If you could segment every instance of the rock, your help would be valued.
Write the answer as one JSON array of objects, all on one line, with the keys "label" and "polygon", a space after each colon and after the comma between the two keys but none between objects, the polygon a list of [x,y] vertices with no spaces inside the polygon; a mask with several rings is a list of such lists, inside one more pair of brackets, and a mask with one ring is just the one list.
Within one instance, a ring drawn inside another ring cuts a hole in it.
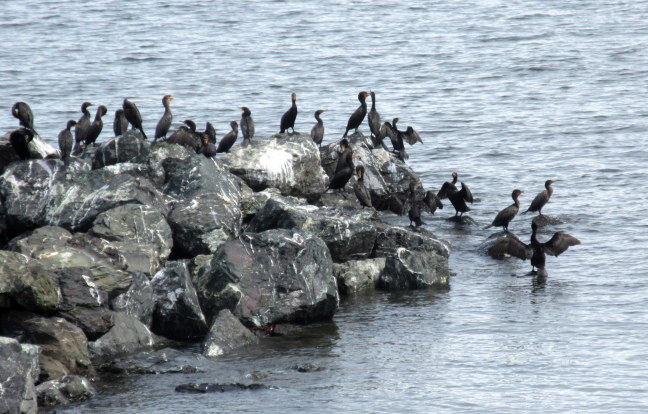
[{"label": "rock", "polygon": [[14,339],[5,337],[0,337],[0,380],[0,412],[5,413],[36,414],[38,409],[34,384],[34,379],[32,376],[32,366],[38,363],[38,356],[33,354],[31,351],[26,352],[24,346]]},{"label": "rock", "polygon": [[96,392],[94,388],[86,378],[74,375],[68,375],[63,377],[41,383],[36,388],[39,407],[49,408],[61,405],[64,405],[87,400],[93,397]]},{"label": "rock", "polygon": [[[33,140],[27,145],[32,159],[60,158],[60,154],[59,151],[50,145],[37,134],[35,134]],[[5,170],[8,165],[12,162],[21,160],[16,153],[9,141],[12,130],[0,136],[0,174]]]},{"label": "rock", "polygon": [[56,317],[45,317],[22,311],[12,311],[0,316],[2,334],[15,338],[22,342],[24,342],[41,346],[40,365],[41,372],[40,381],[47,380],[70,374],[90,375],[94,374],[94,369],[91,365],[88,350],[88,343],[86,337],[81,329],[62,318]]},{"label": "rock", "polygon": [[263,384],[254,383],[249,385],[238,383],[223,384],[207,383],[202,383],[198,384],[192,383],[182,384],[176,387],[176,392],[193,393],[207,393],[248,390],[255,390],[270,389],[270,387]]},{"label": "rock", "polygon": [[409,227],[404,227],[394,226],[384,223],[378,223],[377,228],[378,234],[373,254],[373,257],[387,257],[393,254],[400,247],[404,247],[411,250],[432,252],[445,258],[448,258],[450,253],[450,246],[448,242],[438,238],[432,233],[422,228],[413,229]]},{"label": "rock", "polygon": [[120,313],[116,313],[114,326],[105,334],[97,340],[89,343],[89,349],[93,359],[99,361],[106,361],[121,356],[149,349],[155,345],[155,339],[153,335],[146,326],[136,319]]},{"label": "rock", "polygon": [[369,289],[375,289],[379,278],[385,267],[385,258],[374,258],[376,259],[352,260],[340,264],[336,263],[333,264],[333,272],[337,281],[339,292],[347,295],[354,294]]},{"label": "rock", "polygon": [[121,135],[101,144],[94,152],[92,156],[92,168],[97,169],[102,167],[119,163],[147,163],[150,156],[150,145],[148,141],[144,140],[140,130],[131,129]]},{"label": "rock", "polygon": [[564,224],[564,221],[557,217],[548,216],[543,214],[541,215],[536,215],[532,220],[533,224],[534,222],[538,227],[542,227],[550,225],[555,225]]},{"label": "rock", "polygon": [[208,326],[200,306],[196,292],[191,281],[191,274],[185,261],[168,262],[166,267],[155,274],[151,282],[156,302],[151,328],[154,333],[168,338],[180,340],[190,340],[204,337],[208,330]]},{"label": "rock", "polygon": [[148,278],[142,272],[135,272],[132,277],[132,283],[128,291],[119,295],[112,300],[111,307],[114,311],[123,313],[138,320],[148,327],[151,327],[153,311],[155,307],[155,301],[152,287]]},{"label": "rock", "polygon": [[24,309],[38,311],[54,311],[58,309],[62,300],[61,292],[54,276],[43,264],[22,254],[8,251],[0,251],[0,292],[1,302],[6,307],[11,306],[12,302]]},{"label": "rock", "polygon": [[118,359],[112,362],[107,366],[103,368],[103,371],[115,374],[151,374],[155,375],[180,373],[184,374],[201,372],[196,366],[205,364],[204,357],[198,354],[185,352],[170,348],[165,348],[157,351],[146,351],[138,354],[131,357]]},{"label": "rock", "polygon": [[311,363],[305,363],[305,364],[294,366],[293,369],[297,371],[302,373],[315,372],[323,371],[325,369],[323,368]]},{"label": "rock", "polygon": [[248,226],[248,231],[259,232],[276,228],[305,230],[323,239],[330,251],[332,257],[335,262],[341,262],[368,258],[372,253],[376,239],[377,233],[373,219],[378,218],[374,209],[363,210],[341,209],[324,207],[320,208],[310,205],[306,205],[298,199],[281,197],[269,199]]},{"label": "rock", "polygon": [[267,140],[252,140],[249,146],[234,146],[229,153],[220,159],[225,167],[232,173],[243,179],[254,191],[261,191],[269,187],[274,187],[280,190],[282,194],[306,198],[315,201],[326,188],[327,182],[326,176],[320,165],[320,152],[309,135],[300,133],[276,135]]},{"label": "rock", "polygon": [[262,326],[282,322],[306,323],[330,319],[338,306],[339,299],[336,283],[332,273],[332,261],[326,245],[320,238],[302,230],[269,230],[261,233],[244,233],[238,238],[227,242],[214,254],[209,271],[197,276],[195,284],[202,308],[209,322],[222,309],[228,309],[247,326]]},{"label": "rock", "polygon": [[250,344],[254,344],[258,343],[258,338],[248,329],[227,309],[224,309],[219,312],[212,325],[210,330],[203,343],[202,353],[206,356],[213,357],[219,356],[233,349],[239,348]]},{"label": "rock", "polygon": [[114,325],[114,314],[106,308],[107,294],[98,289],[91,272],[88,268],[66,268],[54,271],[61,290],[63,299],[60,308],[59,315],[81,328],[90,340],[95,340],[109,330]]}]

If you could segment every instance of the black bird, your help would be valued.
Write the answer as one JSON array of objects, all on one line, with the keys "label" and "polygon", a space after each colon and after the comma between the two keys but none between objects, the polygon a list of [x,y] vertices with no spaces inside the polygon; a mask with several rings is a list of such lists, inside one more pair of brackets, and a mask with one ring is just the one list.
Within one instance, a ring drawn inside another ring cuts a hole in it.
[{"label": "black bird", "polygon": [[[374,145],[376,147],[379,143],[383,148],[383,149],[387,150],[387,147],[384,142],[385,138],[389,137],[392,143],[392,145],[397,138],[397,134],[394,128],[390,122],[386,121],[382,124],[378,136],[373,139]],[[398,118],[395,118],[396,122],[398,122]]]},{"label": "black bird", "polygon": [[96,114],[94,120],[90,125],[87,132],[85,139],[85,146],[86,148],[94,144],[96,140],[99,136],[103,128],[103,123],[102,118],[107,112],[107,107],[101,105],[97,107]]},{"label": "black bird", "polygon": [[232,130],[225,135],[221,140],[217,148],[217,153],[223,153],[223,152],[227,153],[231,149],[238,137],[238,131],[239,127],[236,121],[231,121],[230,124]]},{"label": "black bird", "polygon": [[28,146],[29,142],[33,139],[34,135],[33,129],[22,128],[12,131],[9,138],[10,143],[17,154],[22,160],[26,160],[31,157]]},{"label": "black bird", "polygon": [[349,119],[347,125],[346,130],[343,136],[346,137],[349,130],[354,129],[356,133],[359,127],[362,123],[367,113],[367,109],[366,98],[370,95],[365,91],[363,91],[358,94],[358,99],[361,104],[354,112]]},{"label": "black bird", "polygon": [[58,137],[58,142],[59,148],[61,152],[61,157],[66,167],[69,165],[70,160],[70,156],[72,149],[74,141],[71,131],[71,128],[79,126],[76,120],[69,120],[67,124],[66,128],[60,131]]},{"label": "black bird", "polygon": [[467,206],[466,201],[472,203],[473,201],[473,197],[471,192],[467,185],[466,186],[462,181],[460,190],[448,194],[448,197],[456,211],[455,217],[460,213],[459,217],[463,216],[464,212],[470,211],[470,208]]},{"label": "black bird", "polygon": [[93,104],[89,102],[84,102],[81,107],[82,116],[78,119],[78,125],[75,131],[75,142],[73,150],[73,154],[79,152],[80,150],[81,143],[85,143],[86,137],[90,128],[91,122],[91,115],[88,109],[89,106],[93,106]]},{"label": "black bird", "polygon": [[458,179],[458,175],[455,171],[451,175],[453,179],[452,182],[445,182],[442,186],[437,195],[439,199],[443,199],[448,198],[449,194],[457,191],[458,190],[456,186],[456,184]]},{"label": "black bird", "polygon": [[397,124],[401,118],[394,118],[391,124],[388,122],[383,123],[380,134],[378,139],[382,144],[385,148],[384,142],[384,138],[389,137],[391,141],[392,145],[394,151],[398,151],[399,157],[403,161],[409,158],[404,146],[404,132],[398,130]]},{"label": "black bird", "polygon": [[202,145],[201,134],[196,131],[196,124],[191,120],[186,120],[182,122],[186,124],[181,126],[167,139],[167,143],[180,145],[197,152],[201,151]]},{"label": "black bird", "polygon": [[338,160],[336,166],[335,173],[348,166],[346,156],[346,152],[351,152],[352,150],[347,139],[343,138],[339,144],[340,148],[340,152],[338,156]]},{"label": "black bird", "polygon": [[541,211],[543,207],[547,204],[552,195],[553,191],[553,187],[550,186],[555,182],[552,180],[547,180],[545,183],[545,188],[542,192],[538,193],[531,203],[530,207],[522,214],[529,212],[529,211],[533,212],[538,211],[539,215],[542,215]]},{"label": "black bird", "polygon": [[216,155],[217,151],[217,149],[214,143],[210,142],[209,137],[205,135],[204,135],[202,139],[202,147],[201,152],[205,157],[210,158]]},{"label": "black bird", "polygon": [[11,112],[13,116],[19,120],[19,124],[35,132],[33,125],[34,121],[33,113],[30,107],[27,103],[23,102],[16,102],[12,107]]},{"label": "black bird", "polygon": [[356,173],[358,177],[356,181],[353,186],[354,192],[358,200],[363,207],[372,207],[371,195],[364,183],[364,179],[365,171],[364,166],[356,166]]},{"label": "black bird", "polygon": [[320,110],[315,111],[314,116],[317,122],[312,128],[310,133],[311,137],[316,144],[320,147],[323,140],[325,128],[324,127],[323,121],[320,117],[321,114],[327,110]]},{"label": "black bird", "polygon": [[429,190],[428,190],[425,197],[423,201],[428,210],[431,214],[434,214],[437,209],[443,209],[443,205],[440,199],[433,191]]},{"label": "black bird", "polygon": [[410,126],[409,125],[404,133],[403,131],[403,139],[409,143],[410,145],[414,145],[417,141],[423,143],[422,139],[421,139],[419,134]]},{"label": "black bird", "polygon": [[341,168],[337,171],[331,179],[328,187],[325,193],[329,189],[344,191],[344,187],[353,175],[355,168],[353,159],[355,155],[352,150],[349,149],[348,151],[344,151],[342,155],[343,161]]},{"label": "black bird", "polygon": [[416,199],[416,191],[419,184],[421,184],[420,179],[415,181],[411,181],[409,186],[410,192],[410,196],[407,202],[408,215],[410,222],[410,226],[414,227],[412,224],[413,222],[416,228],[426,223],[421,220],[420,211],[420,201]]},{"label": "black bird", "polygon": [[538,225],[532,221],[532,232],[529,246],[513,236],[504,238],[489,248],[488,253],[491,257],[499,259],[503,258],[505,253],[523,260],[531,259],[532,271],[536,268],[538,276],[546,276],[547,274],[545,267],[546,254],[557,257],[564,252],[570,247],[582,243],[576,238],[563,232],[556,232],[549,241],[542,243],[536,238]]},{"label": "black bird", "polygon": [[288,128],[291,128],[294,134],[294,126],[295,122],[298,112],[296,102],[297,95],[293,92],[291,95],[292,104],[291,108],[284,113],[281,118],[280,127],[280,133],[284,133]]},{"label": "black bird", "polygon": [[524,192],[516,188],[512,193],[511,196],[514,202],[514,203],[503,209],[498,213],[492,223],[485,228],[494,227],[503,227],[504,231],[508,232],[508,226],[509,224],[517,214],[519,210],[520,204],[518,199],[519,195]]},{"label": "black bird", "polygon": [[113,123],[113,131],[116,137],[121,135],[125,133],[128,129],[129,123],[124,114],[123,109],[120,108],[115,111],[115,117]]},{"label": "black bird", "polygon": [[252,139],[255,133],[255,126],[253,118],[251,116],[251,112],[249,108],[245,107],[239,108],[243,111],[240,122],[240,127],[243,138],[243,145],[248,145],[250,140]]},{"label": "black bird", "polygon": [[371,91],[370,93],[372,101],[372,105],[370,110],[368,114],[368,123],[371,133],[371,135],[374,140],[374,145],[378,145],[377,138],[379,137],[381,128],[381,118],[375,107],[375,92]]},{"label": "black bird", "polygon": [[216,131],[212,124],[208,121],[206,124],[205,130],[203,133],[208,139],[211,144],[216,144]]},{"label": "black bird", "polygon": [[147,137],[142,127],[142,118],[138,109],[136,105],[132,102],[125,98],[123,102],[123,108],[124,114],[129,123],[134,127],[132,128],[137,128],[142,134],[145,140]]},{"label": "black bird", "polygon": [[167,135],[172,123],[173,115],[170,106],[170,102],[174,100],[174,97],[171,95],[165,95],[162,99],[162,103],[164,108],[164,112],[158,123],[156,127],[154,141],[162,137],[166,138]]}]

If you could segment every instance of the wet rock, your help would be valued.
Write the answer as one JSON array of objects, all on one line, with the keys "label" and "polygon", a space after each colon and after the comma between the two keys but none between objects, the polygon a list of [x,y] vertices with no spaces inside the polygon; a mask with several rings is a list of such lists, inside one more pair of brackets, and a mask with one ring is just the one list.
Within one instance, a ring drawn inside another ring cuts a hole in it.
[{"label": "wet rock", "polygon": [[272,187],[279,189],[282,194],[306,198],[315,201],[326,188],[327,179],[320,165],[320,155],[318,149],[308,134],[295,133],[276,135],[266,140],[252,140],[249,146],[235,146],[224,156],[220,160],[229,171],[241,178],[255,191],[261,191],[267,188]]},{"label": "wet rock", "polygon": [[137,319],[148,327],[151,327],[153,311],[155,307],[155,300],[152,286],[148,278],[141,272],[132,273],[132,283],[127,292],[121,294],[114,298],[111,303],[111,307],[114,311],[123,313],[128,316]]},{"label": "wet rock", "polygon": [[315,372],[323,371],[325,369],[323,368],[311,363],[306,363],[304,364],[298,365],[293,367],[293,369],[297,371],[302,373]]},{"label": "wet rock", "polygon": [[233,391],[250,390],[256,390],[271,389],[271,387],[261,384],[254,383],[249,385],[238,383],[223,384],[209,383],[202,383],[198,384],[192,383],[178,385],[176,388],[176,392],[192,393],[209,393]]},{"label": "wet rock", "polygon": [[54,276],[43,264],[22,254],[8,251],[0,251],[0,302],[5,308],[13,305],[24,309],[38,311],[53,311],[58,309],[62,300],[61,292]]},{"label": "wet rock", "polygon": [[378,234],[373,254],[373,257],[387,257],[394,253],[400,247],[404,247],[410,250],[421,251],[429,251],[448,259],[450,252],[450,247],[449,243],[437,237],[432,233],[422,228],[413,229],[409,227],[404,227],[394,226],[384,223],[377,223],[377,228]]},{"label": "wet rock", "polygon": [[200,369],[196,366],[205,364],[205,358],[197,354],[170,348],[166,348],[155,351],[146,351],[127,358],[121,358],[113,361],[102,369],[103,371],[118,374],[150,374],[154,375],[179,373],[186,374],[200,372]]},{"label": "wet rock", "polygon": [[37,397],[39,407],[49,408],[61,405],[64,405],[87,400],[93,397],[96,392],[88,379],[80,376],[72,375],[68,375],[63,377],[41,383],[36,387]]},{"label": "wet rock", "polygon": [[154,310],[151,328],[153,332],[171,339],[184,340],[190,340],[204,337],[208,330],[208,326],[200,306],[196,292],[191,281],[191,275],[186,262],[182,261],[168,262],[166,267],[155,274],[151,282],[156,302]]},{"label": "wet rock", "polygon": [[150,145],[148,141],[144,140],[142,135],[139,130],[132,129],[127,131],[122,135],[103,143],[93,152],[92,159],[92,168],[97,169],[102,167],[119,163],[147,163],[150,156]]},{"label": "wet rock", "polygon": [[204,341],[202,351],[203,355],[211,357],[219,356],[233,349],[239,348],[251,344],[258,343],[258,338],[247,328],[227,309],[222,309],[212,323],[211,328]]},{"label": "wet rock", "polygon": [[38,355],[31,352],[25,352],[25,347],[14,339],[5,337],[0,337],[0,379],[0,412],[5,413],[16,413],[33,414],[37,413],[37,403],[33,377],[32,376],[32,366],[38,363]]},{"label": "wet rock", "polygon": [[548,216],[543,214],[542,215],[538,215],[533,218],[532,222],[536,224],[538,227],[542,227],[550,225],[555,225],[564,224],[564,221],[557,217]]},{"label": "wet rock", "polygon": [[311,205],[307,205],[297,199],[280,197],[269,199],[248,226],[248,231],[259,232],[276,228],[305,230],[321,238],[326,244],[335,262],[343,262],[348,260],[368,258],[372,253],[376,239],[377,233],[373,220],[377,217],[375,210],[345,210],[325,207],[319,208]]},{"label": "wet rock", "polygon": [[121,356],[149,349],[155,345],[155,338],[149,329],[143,324],[139,320],[117,312],[115,316],[114,326],[105,334],[97,340],[89,343],[89,349],[93,359],[99,361],[106,361]]},{"label": "wet rock", "polygon": [[48,380],[70,374],[91,375],[95,373],[90,361],[88,350],[88,343],[85,335],[81,329],[62,318],[56,317],[45,317],[22,311],[12,311],[0,316],[0,325],[3,335],[15,338],[21,342],[41,346],[40,365],[41,372],[40,380]]},{"label": "wet rock", "polygon": [[337,280],[339,293],[348,295],[357,293],[369,289],[374,289],[380,276],[385,268],[385,258],[374,258],[376,259],[355,260],[351,260],[344,263],[333,263],[333,272]]},{"label": "wet rock", "polygon": [[319,238],[307,232],[291,230],[271,230],[260,233],[244,233],[238,238],[227,242],[214,254],[209,271],[197,276],[195,284],[202,307],[209,321],[222,309],[228,309],[247,326],[263,326],[280,322],[307,323],[331,318],[338,305],[339,300],[336,283],[332,273],[332,261],[325,243]]}]

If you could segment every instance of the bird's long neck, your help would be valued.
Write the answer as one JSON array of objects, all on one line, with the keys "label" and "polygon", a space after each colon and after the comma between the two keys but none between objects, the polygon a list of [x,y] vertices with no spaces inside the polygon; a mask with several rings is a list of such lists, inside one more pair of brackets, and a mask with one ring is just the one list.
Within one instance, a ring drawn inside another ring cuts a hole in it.
[{"label": "bird's long neck", "polygon": [[514,204],[519,210],[520,204],[520,203],[517,195],[516,194],[513,198],[514,202]]},{"label": "bird's long neck", "polygon": [[323,124],[323,120],[320,118],[320,114],[316,114],[315,116],[315,120],[316,119],[318,124]]},{"label": "bird's long neck", "polygon": [[377,110],[375,108],[375,97],[372,96],[372,103],[371,110],[373,111]]}]

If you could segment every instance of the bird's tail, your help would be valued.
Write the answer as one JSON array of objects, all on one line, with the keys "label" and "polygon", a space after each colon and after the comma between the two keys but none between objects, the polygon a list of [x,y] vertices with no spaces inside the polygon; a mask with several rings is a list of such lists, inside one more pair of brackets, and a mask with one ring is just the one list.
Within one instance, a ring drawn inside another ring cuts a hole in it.
[{"label": "bird's tail", "polygon": [[490,228],[494,226],[491,224],[487,226],[482,229],[485,230]]},{"label": "bird's tail", "polygon": [[144,139],[148,139],[143,129],[144,128],[139,128],[139,129],[142,134],[144,138]]}]

